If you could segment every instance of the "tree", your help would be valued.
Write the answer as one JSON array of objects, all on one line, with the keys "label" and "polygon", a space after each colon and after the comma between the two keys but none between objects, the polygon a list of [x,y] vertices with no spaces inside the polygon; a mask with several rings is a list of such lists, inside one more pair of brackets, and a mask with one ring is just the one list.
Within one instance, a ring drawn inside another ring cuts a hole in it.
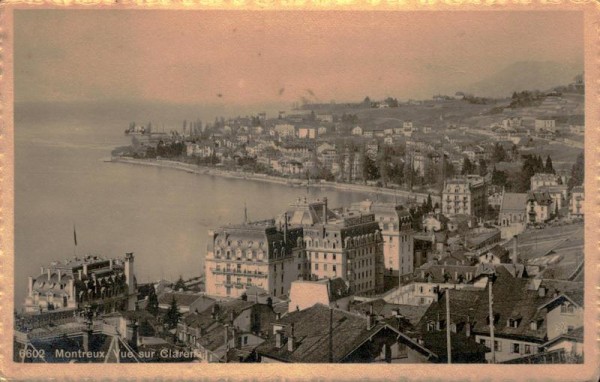
[{"label": "tree", "polygon": [[576,186],[582,185],[584,181],[584,175],[585,165],[584,154],[582,151],[578,156],[575,163],[573,165],[571,171],[571,177],[568,182],[568,187],[569,191]]},{"label": "tree", "polygon": [[149,320],[143,319],[145,320],[142,320],[139,326],[139,335],[141,336],[148,337],[153,336],[155,335],[155,331],[151,324],[147,321]]},{"label": "tree", "polygon": [[428,194],[428,196],[426,202],[427,212],[429,212],[433,210],[433,205],[432,201],[431,194]]},{"label": "tree", "polygon": [[551,174],[555,174],[555,171],[553,167],[552,161],[550,156],[548,155],[546,160],[545,167],[545,172]]},{"label": "tree", "polygon": [[363,161],[362,166],[363,178],[365,181],[378,179],[380,176],[379,171],[377,167],[375,162],[364,152],[362,156]]},{"label": "tree", "polygon": [[156,293],[154,292],[154,288],[152,288],[152,290],[148,296],[148,302],[146,308],[146,310],[150,313],[155,316],[158,314],[159,310],[159,302]]},{"label": "tree", "polygon": [[176,291],[182,290],[185,291],[187,290],[187,285],[186,287],[185,282],[183,279],[181,275],[180,274],[179,278],[174,285],[173,289]]},{"label": "tree", "polygon": [[174,296],[173,295],[172,300],[170,306],[166,313],[165,312],[164,321],[165,323],[169,329],[172,329],[176,327],[182,315],[180,311],[176,300]]},{"label": "tree", "polygon": [[492,161],[496,163],[501,162],[506,160],[507,155],[505,150],[503,146],[498,143],[496,143],[493,150],[492,157]]},{"label": "tree", "polygon": [[480,159],[478,165],[478,171],[480,176],[486,176],[488,172],[487,168],[487,164],[485,160],[484,159]]},{"label": "tree", "polygon": [[472,174],[474,171],[474,166],[468,157],[464,157],[462,170],[461,174],[464,175]]},{"label": "tree", "polygon": [[498,186],[503,187],[507,186],[507,181],[508,177],[505,171],[498,171],[494,165],[492,172],[492,179],[491,181],[493,185],[497,185]]}]

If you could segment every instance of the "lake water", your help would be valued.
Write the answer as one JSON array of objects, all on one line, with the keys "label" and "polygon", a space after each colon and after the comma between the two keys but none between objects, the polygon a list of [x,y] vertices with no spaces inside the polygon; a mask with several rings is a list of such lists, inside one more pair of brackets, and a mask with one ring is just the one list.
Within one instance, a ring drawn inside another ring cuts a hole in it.
[{"label": "lake water", "polygon": [[[75,255],[72,225],[76,225],[78,245],[76,251],[78,256],[93,254],[109,257],[123,256],[127,252],[135,252],[135,269],[138,282],[196,276],[201,273],[207,241],[207,230],[229,223],[242,222],[246,202],[250,219],[266,219],[282,212],[289,203],[307,194],[306,189],[259,182],[190,174],[174,170],[103,162],[115,146],[129,144],[129,139],[122,133],[131,120],[126,111],[99,113],[96,109],[86,113],[79,109],[51,108],[40,111],[27,107],[17,107],[15,111],[15,308],[19,308],[26,294],[27,276],[39,274],[40,267]],[[363,193],[310,189],[309,197],[328,197],[331,206],[341,206],[373,196]]]}]

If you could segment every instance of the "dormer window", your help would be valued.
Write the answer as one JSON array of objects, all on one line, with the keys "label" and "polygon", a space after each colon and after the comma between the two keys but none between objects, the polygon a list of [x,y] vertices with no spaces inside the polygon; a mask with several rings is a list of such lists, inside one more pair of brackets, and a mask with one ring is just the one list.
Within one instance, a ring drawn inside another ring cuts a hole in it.
[{"label": "dormer window", "polygon": [[538,329],[538,325],[536,321],[532,321],[530,324],[530,329],[532,330],[536,330]]},{"label": "dormer window", "polygon": [[507,327],[516,328],[518,327],[520,319],[516,319],[512,318],[507,320]]},{"label": "dormer window", "polygon": [[573,314],[575,309],[574,305],[571,304],[567,302],[566,304],[561,305],[561,314]]}]

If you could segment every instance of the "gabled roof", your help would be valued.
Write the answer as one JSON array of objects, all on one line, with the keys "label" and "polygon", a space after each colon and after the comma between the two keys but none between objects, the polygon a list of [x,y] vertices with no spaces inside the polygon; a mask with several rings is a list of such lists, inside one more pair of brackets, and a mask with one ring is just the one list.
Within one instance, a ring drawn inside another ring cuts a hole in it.
[{"label": "gabled roof", "polygon": [[369,312],[372,305],[373,314],[387,318],[394,316],[396,311],[401,317],[404,317],[411,324],[416,326],[429,306],[419,306],[389,303],[382,299],[377,299],[375,300],[362,302],[355,304],[351,307],[352,311],[363,314]]},{"label": "gabled roof", "polygon": [[584,330],[583,326],[582,326],[562,334],[543,344],[542,346],[546,348],[562,340],[573,341],[583,343],[584,337]]},{"label": "gabled roof", "polygon": [[547,191],[545,191],[539,192],[535,191],[533,192],[529,192],[528,195],[528,200],[536,202],[539,205],[547,205],[551,204],[553,200],[550,195]]},{"label": "gabled roof", "polygon": [[[293,333],[296,343],[295,348],[290,352],[285,344],[279,348],[276,347],[275,338],[271,338],[257,348],[259,354],[285,362],[316,363],[322,363],[329,362],[329,339],[330,309],[322,304],[318,304],[310,308],[300,311],[290,313],[276,323],[284,326],[286,336],[291,336],[291,328],[293,323]],[[332,309],[332,357],[334,362],[341,362],[373,335],[388,326],[381,323],[375,323],[372,328],[367,329],[367,319],[359,315],[336,309]]]},{"label": "gabled roof", "polygon": [[[520,339],[532,342],[542,343],[547,332],[545,309],[537,309],[555,298],[553,294],[554,288],[547,285],[548,290],[544,295],[531,285],[531,280],[512,277],[503,266],[495,266],[497,278],[493,285],[493,310],[496,321],[495,328],[495,334],[499,337]],[[464,289],[451,291],[450,308],[453,323],[465,322],[467,316],[472,324],[472,333],[489,334],[488,319],[489,315],[488,284],[484,290],[470,290]],[[419,326],[422,331],[426,329],[427,322],[445,318],[445,297],[432,304],[424,316]],[[570,285],[570,291],[583,290],[583,283],[571,283],[579,285]],[[517,320],[517,327],[508,326],[506,321],[510,319]],[[532,329],[531,322],[537,322],[536,329]],[[545,279],[540,285],[545,285]]]},{"label": "gabled roof", "polygon": [[165,291],[158,296],[159,304],[171,304],[173,297],[177,303],[178,307],[188,307],[197,301],[201,299],[201,305],[207,307],[214,304],[215,300],[198,293],[184,292]]},{"label": "gabled roof", "polygon": [[504,193],[500,209],[500,213],[508,213],[512,212],[517,213],[523,213],[526,211],[527,199],[527,193]]}]

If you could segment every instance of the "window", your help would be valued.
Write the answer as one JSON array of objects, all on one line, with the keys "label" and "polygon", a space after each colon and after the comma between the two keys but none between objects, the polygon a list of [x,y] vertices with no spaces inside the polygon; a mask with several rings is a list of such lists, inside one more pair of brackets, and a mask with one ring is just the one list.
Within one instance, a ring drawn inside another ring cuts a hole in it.
[{"label": "window", "polygon": [[301,270],[301,263],[298,263],[298,270]]},{"label": "window", "polygon": [[502,343],[498,341],[494,341],[494,347],[495,351],[501,352],[502,350]]},{"label": "window", "polygon": [[248,344],[248,336],[244,336],[243,339],[243,344],[246,345]]},{"label": "window", "polygon": [[566,303],[562,305],[561,306],[561,313],[566,314],[573,314],[574,312],[574,307],[572,304]]},{"label": "window", "polygon": [[324,259],[327,260],[327,253],[324,254]]},{"label": "window", "polygon": [[318,253],[314,253],[315,257],[315,259],[318,259],[319,258]]},{"label": "window", "polygon": [[527,354],[531,354],[531,345],[529,345],[525,344],[524,347],[524,353]]},{"label": "window", "polygon": [[317,270],[319,269],[319,264],[317,263],[314,264],[314,269]]},{"label": "window", "polygon": [[326,270],[327,272],[327,264],[324,264],[324,268],[323,266],[325,272]]},{"label": "window", "polygon": [[513,343],[512,350],[512,352],[517,354],[520,353],[520,344],[518,343]]},{"label": "window", "polygon": [[333,256],[333,260],[336,260],[336,254],[331,255]]},{"label": "window", "polygon": [[332,268],[333,271],[336,272],[336,265],[333,265]]}]

